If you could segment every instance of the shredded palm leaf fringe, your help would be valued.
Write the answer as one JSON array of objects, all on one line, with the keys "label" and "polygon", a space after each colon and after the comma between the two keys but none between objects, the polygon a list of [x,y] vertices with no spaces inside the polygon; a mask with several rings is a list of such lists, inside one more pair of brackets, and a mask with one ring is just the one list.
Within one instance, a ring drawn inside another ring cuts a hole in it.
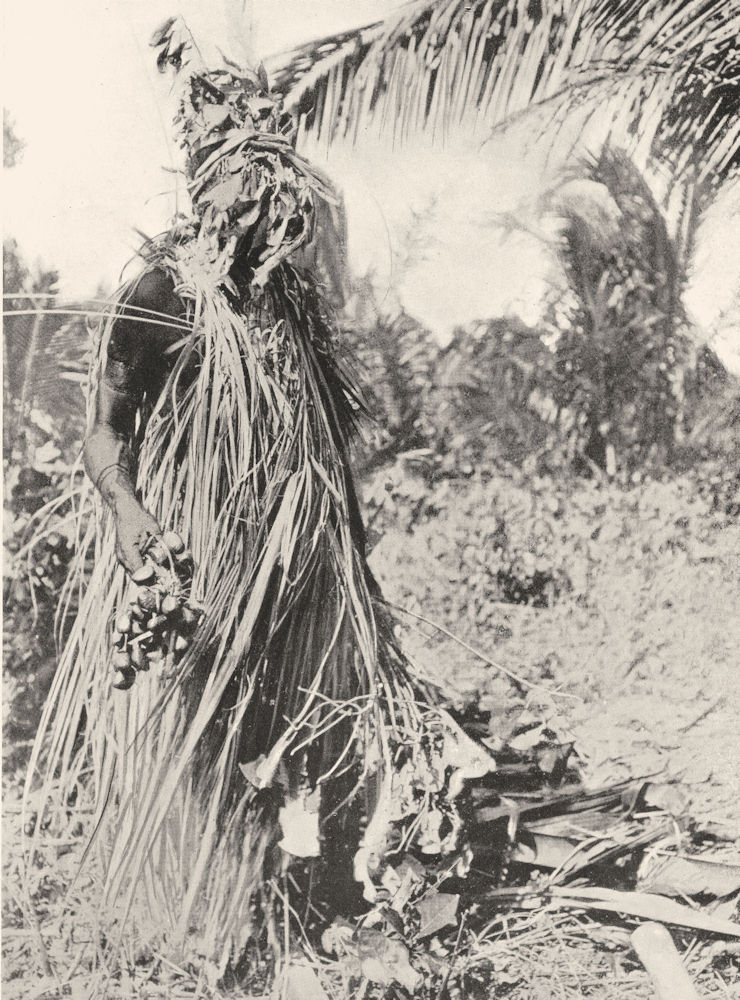
[{"label": "shredded palm leaf fringe", "polygon": [[[429,699],[421,683],[412,679],[362,551],[362,531],[346,459],[357,408],[351,388],[332,356],[332,327],[312,286],[289,264],[279,266],[242,315],[236,312],[192,251],[169,242],[154,249],[151,263],[169,269],[189,310],[188,328],[166,387],[141,426],[137,447],[139,496],[162,526],[179,532],[194,554],[191,601],[205,610],[195,641],[171,673],[152,668],[126,693],[111,691],[112,623],[130,585],[116,559],[113,523],[105,509],[84,517],[97,502],[91,487],[80,508],[81,537],[62,605],[79,605],[42,720],[27,784],[61,808],[71,799],[95,803],[91,851],[103,873],[98,906],[110,953],[136,928],[170,956],[200,955],[223,970],[256,943],[278,952],[285,939],[281,890],[287,872],[308,900],[318,865],[346,865],[372,900],[386,851],[403,843],[436,841],[436,850],[456,849],[461,825],[453,803],[463,777],[483,774],[494,765]],[[284,821],[291,809],[303,818],[318,812],[323,859],[294,859]],[[111,327],[110,319],[101,332],[91,385],[90,413]]]}]

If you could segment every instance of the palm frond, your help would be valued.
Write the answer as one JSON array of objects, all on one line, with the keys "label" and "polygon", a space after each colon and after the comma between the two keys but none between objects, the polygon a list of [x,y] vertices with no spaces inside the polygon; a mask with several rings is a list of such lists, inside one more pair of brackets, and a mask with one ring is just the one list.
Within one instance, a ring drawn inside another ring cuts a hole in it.
[{"label": "palm frond", "polygon": [[722,0],[651,0],[647,4],[634,0],[557,0],[547,4],[534,0],[477,0],[472,4],[456,0],[427,0],[406,6],[386,22],[307,45],[288,54],[273,67],[276,83],[292,106],[303,111],[303,133],[317,143],[384,137],[399,144],[421,134],[443,142],[452,129],[463,128],[480,135],[538,109],[542,130],[557,128],[567,114],[579,108],[584,116],[614,100],[615,114],[629,130],[637,127],[642,142],[678,159],[687,148],[701,151],[703,171],[725,173],[738,164],[737,102],[740,91],[740,66],[735,40],[740,30],[740,13]]},{"label": "palm frond", "polygon": [[582,158],[565,176],[582,178],[604,188],[617,213],[611,225],[604,225],[598,212],[594,213],[588,201],[570,202],[566,210],[567,224],[563,233],[561,260],[580,293],[593,300],[603,275],[604,262],[619,253],[629,254],[636,260],[640,260],[647,287],[651,289],[655,306],[674,318],[679,310],[680,291],[686,275],[680,269],[678,241],[671,238],[663,209],[644,175],[623,151],[606,144],[599,156]]}]

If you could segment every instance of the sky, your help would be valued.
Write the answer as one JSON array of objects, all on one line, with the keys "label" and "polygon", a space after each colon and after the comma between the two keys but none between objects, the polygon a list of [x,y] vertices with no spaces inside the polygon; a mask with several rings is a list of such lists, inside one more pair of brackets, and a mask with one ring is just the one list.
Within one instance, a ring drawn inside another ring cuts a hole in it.
[{"label": "sky", "polygon": [[[173,212],[174,176],[165,170],[175,162],[169,139],[168,78],[158,75],[148,41],[154,29],[173,13],[182,13],[207,57],[208,43],[239,55],[229,40],[227,10],[222,2],[184,0],[175,11],[167,0],[63,0],[5,0],[4,7],[3,99],[26,146],[21,163],[4,177],[4,232],[17,238],[25,253],[61,268],[64,290],[75,295],[94,289],[101,279],[116,283],[119,270],[140,243],[135,231],[158,232]],[[386,0],[361,0],[350,5],[339,0],[265,0],[242,18],[253,30],[253,48],[259,57],[334,30],[373,21],[393,6]]]},{"label": "sky", "polygon": [[[168,80],[157,73],[147,39],[166,17],[181,12],[207,57],[218,47],[237,58],[262,58],[313,38],[374,21],[398,6],[391,0],[255,0],[243,11],[242,0],[183,0],[175,10],[167,0],[6,0],[4,7],[3,99],[26,146],[20,165],[4,173],[4,235],[16,237],[26,259],[60,269],[62,293],[70,297],[90,295],[102,284],[114,287],[140,242],[139,232],[151,235],[164,228],[175,207],[176,157],[169,139]],[[524,215],[547,181],[544,159],[514,134],[481,148],[462,141],[431,153],[414,148],[394,153],[370,146],[335,150],[324,166],[343,190],[347,204],[352,270],[373,273],[378,298],[389,311],[401,304],[445,341],[457,323],[513,312],[534,323],[554,267],[540,239],[523,234],[504,236],[493,222],[502,212]],[[721,350],[726,361],[740,373],[740,327],[726,316],[740,279],[740,227],[727,205],[740,211],[740,197],[729,197],[706,229],[686,301],[698,323],[708,332],[722,325]]]}]

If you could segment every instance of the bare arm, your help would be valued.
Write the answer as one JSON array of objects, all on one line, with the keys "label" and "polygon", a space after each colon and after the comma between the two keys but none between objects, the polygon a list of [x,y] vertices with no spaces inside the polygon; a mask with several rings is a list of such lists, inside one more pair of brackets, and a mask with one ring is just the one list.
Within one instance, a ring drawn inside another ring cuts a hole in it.
[{"label": "bare arm", "polygon": [[142,564],[142,549],[149,536],[159,537],[160,528],[155,519],[143,509],[135,494],[135,470],[131,447],[137,414],[146,395],[154,398],[160,391],[167,372],[165,350],[178,336],[175,330],[151,322],[152,311],[176,318],[184,312],[182,302],[175,294],[171,278],[160,269],[144,274],[126,304],[125,315],[115,321],[111,334],[105,368],[99,388],[94,421],[85,441],[84,456],[86,470],[112,512],[115,520],[118,558],[131,574]]}]

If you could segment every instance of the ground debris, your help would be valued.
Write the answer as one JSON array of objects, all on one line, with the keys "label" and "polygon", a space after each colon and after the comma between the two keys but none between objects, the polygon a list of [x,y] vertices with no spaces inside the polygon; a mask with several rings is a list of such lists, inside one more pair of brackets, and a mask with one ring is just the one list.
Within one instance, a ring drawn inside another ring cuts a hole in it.
[{"label": "ground debris", "polygon": [[[503,740],[495,752],[497,769],[465,779],[458,801],[466,839],[452,856],[425,852],[408,840],[404,849],[392,851],[374,877],[378,896],[360,917],[334,919],[319,938],[303,939],[301,953],[258,992],[165,964],[155,953],[136,961],[127,977],[110,979],[107,993],[115,1000],[241,1000],[254,995],[280,997],[279,983],[304,1000],[429,998],[548,997],[579,990],[605,997],[648,998],[645,974],[630,948],[630,933],[645,920],[668,924],[708,996],[721,994],[722,985],[737,978],[739,926],[736,905],[740,882],[740,865],[708,826],[691,818],[684,787],[649,777],[588,787],[580,774],[578,753],[570,740],[560,742],[551,728],[529,720],[525,731],[531,735],[513,747]],[[53,843],[68,832],[52,826],[38,833],[37,870],[30,880],[41,933],[55,969],[64,969],[64,957],[54,942],[62,936],[75,943],[83,959],[74,980],[50,979],[44,996],[93,996],[88,986],[101,980],[94,970],[94,944],[82,942],[80,925],[70,925],[67,904],[46,875],[60,862]],[[24,925],[23,910],[5,941],[6,958],[14,964],[34,964],[35,935]],[[481,739],[481,718],[462,726],[473,741]],[[7,996],[24,996],[20,980],[6,982]],[[555,769],[541,767],[545,749],[562,765]],[[6,819],[17,828],[23,818],[12,809]],[[540,975],[540,966],[554,969],[552,984]],[[73,863],[78,851],[62,859]]]}]

